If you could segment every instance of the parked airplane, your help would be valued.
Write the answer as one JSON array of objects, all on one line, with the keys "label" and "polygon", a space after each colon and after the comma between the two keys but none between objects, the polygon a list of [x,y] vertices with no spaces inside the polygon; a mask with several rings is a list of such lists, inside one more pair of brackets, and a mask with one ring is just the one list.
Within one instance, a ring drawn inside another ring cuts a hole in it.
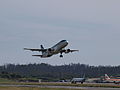
[{"label": "parked airplane", "polygon": [[77,84],[75,83],[80,82],[82,85],[84,81],[85,83],[85,78],[73,78],[71,81],[71,83]]},{"label": "parked airplane", "polygon": [[118,84],[120,83],[120,79],[118,79],[110,78],[106,73],[105,75],[105,80],[104,81],[106,82]]},{"label": "parked airplane", "polygon": [[82,85],[84,83],[86,79],[84,74],[83,78],[73,78],[71,81],[71,83],[77,84],[75,83],[80,82]]},{"label": "parked airplane", "polygon": [[41,45],[41,49],[36,49],[24,48],[24,50],[36,51],[41,52],[42,52],[42,55],[31,55],[33,56],[37,56],[43,58],[51,57],[53,55],[60,53],[60,57],[63,57],[62,53],[63,54],[64,53],[66,54],[70,52],[80,51],[78,50],[64,49],[68,44],[68,41],[66,40],[61,40],[61,41],[52,47],[47,49],[44,49],[43,45]]}]

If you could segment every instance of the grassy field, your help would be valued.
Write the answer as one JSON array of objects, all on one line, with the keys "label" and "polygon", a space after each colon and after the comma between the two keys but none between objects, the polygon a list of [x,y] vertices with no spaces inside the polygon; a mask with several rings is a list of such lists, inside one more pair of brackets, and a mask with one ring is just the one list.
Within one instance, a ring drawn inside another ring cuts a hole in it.
[{"label": "grassy field", "polygon": [[[89,83],[91,84],[87,83],[89,84],[78,84],[64,83],[54,83],[56,82],[52,83],[48,82],[37,83],[23,82],[17,82],[5,79],[1,79],[0,77],[0,84],[4,84],[13,85],[41,85],[54,86],[70,86],[83,87],[100,87],[113,88],[120,88],[120,85],[112,84],[103,84],[105,83],[101,84],[95,84]],[[47,89],[50,90],[52,89]],[[57,90],[56,88],[55,90]],[[0,90],[1,90],[1,89],[0,88]],[[7,89],[6,88],[6,90],[7,90]],[[18,90],[19,90],[19,89],[18,88]],[[32,88],[32,90],[33,90],[33,89]],[[58,90],[59,90],[59,89],[58,88]],[[60,90],[61,90],[61,89],[60,88]]]},{"label": "grassy field", "polygon": [[4,79],[5,78],[0,78],[0,83],[9,82],[7,83],[12,82],[14,82],[12,80]]},{"label": "grassy field", "polygon": [[120,85],[114,84],[103,84],[105,83],[101,84],[91,84],[93,83],[89,84],[77,84],[63,83],[27,83],[13,82],[3,82],[5,83],[0,83],[1,84],[15,85],[41,85],[45,86],[43,85],[52,86],[70,86],[83,87],[100,87],[113,88],[120,88]]},{"label": "grassy field", "polygon": [[[70,89],[58,88],[44,88],[32,87],[0,87],[0,90],[77,90],[75,89]],[[76,89],[79,90],[83,90],[81,89]]]}]

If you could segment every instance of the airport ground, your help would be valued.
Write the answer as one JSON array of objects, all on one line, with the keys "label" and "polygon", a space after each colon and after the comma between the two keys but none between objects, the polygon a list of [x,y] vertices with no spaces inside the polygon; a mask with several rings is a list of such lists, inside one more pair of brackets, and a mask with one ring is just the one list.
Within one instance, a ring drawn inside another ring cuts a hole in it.
[{"label": "airport ground", "polygon": [[[72,89],[60,88],[44,88],[40,87],[42,88],[38,87],[0,87],[0,90],[75,90],[77,89]],[[81,90],[83,89],[78,89]]]},{"label": "airport ground", "polygon": [[71,82],[40,82],[42,83],[34,82],[21,82],[13,81],[12,79],[12,81],[4,79],[0,79],[0,90],[39,90],[37,89],[42,90],[77,90],[75,89],[80,90],[120,90],[120,86],[119,84],[109,83],[88,83],[80,84],[81,83],[73,84],[69,83]]},{"label": "airport ground", "polygon": [[0,85],[0,90],[120,90],[120,88],[111,88],[97,87],[84,87],[70,86],[49,86],[45,85],[47,86],[33,85]]},{"label": "airport ground", "polygon": [[11,82],[6,82],[4,83],[0,83],[0,90],[39,90],[37,89],[42,90],[120,90],[120,85],[116,85],[112,83],[107,84],[109,83],[87,83],[83,84],[77,83],[79,84],[64,83],[49,82],[45,83],[47,82],[41,83],[32,83],[26,82],[28,83],[14,82],[9,83]]}]

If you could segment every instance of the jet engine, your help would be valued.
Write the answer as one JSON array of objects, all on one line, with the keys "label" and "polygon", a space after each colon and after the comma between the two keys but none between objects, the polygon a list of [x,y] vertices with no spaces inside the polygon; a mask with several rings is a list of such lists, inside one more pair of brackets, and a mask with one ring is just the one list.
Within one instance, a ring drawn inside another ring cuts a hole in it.
[{"label": "jet engine", "polygon": [[72,52],[70,51],[72,50],[68,49],[64,52],[67,53]]},{"label": "jet engine", "polygon": [[51,52],[53,50],[51,48],[47,48],[49,49],[47,50]]},{"label": "jet engine", "polygon": [[54,52],[54,49],[48,48],[48,51],[52,52],[53,50]]}]

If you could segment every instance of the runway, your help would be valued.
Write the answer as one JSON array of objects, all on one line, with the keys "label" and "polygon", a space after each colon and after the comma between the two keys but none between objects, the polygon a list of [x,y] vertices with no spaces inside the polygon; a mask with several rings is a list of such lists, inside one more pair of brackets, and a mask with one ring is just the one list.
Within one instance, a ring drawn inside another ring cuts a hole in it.
[{"label": "runway", "polygon": [[34,87],[47,88],[63,88],[74,89],[78,90],[77,89],[90,90],[120,90],[120,88],[110,88],[96,87],[84,87],[70,86],[56,86],[42,85],[12,85],[0,84],[0,87],[4,86],[2,87]]}]

